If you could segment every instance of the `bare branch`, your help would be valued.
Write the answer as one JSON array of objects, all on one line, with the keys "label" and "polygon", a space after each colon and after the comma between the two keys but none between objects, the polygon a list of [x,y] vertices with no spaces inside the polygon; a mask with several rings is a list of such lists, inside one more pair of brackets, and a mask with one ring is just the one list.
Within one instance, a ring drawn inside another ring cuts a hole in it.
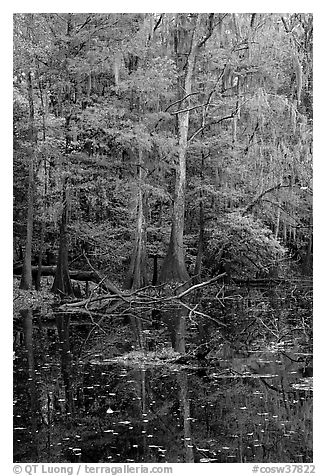
[{"label": "bare branch", "polygon": [[281,19],[284,26],[284,28],[286,32],[287,33],[291,32],[290,31],[286,21],[283,15],[282,17],[281,15]]},{"label": "bare branch", "polygon": [[181,302],[181,305],[190,311],[189,316],[191,319],[191,314],[195,314],[213,321],[214,322],[225,327],[227,327],[228,326],[224,323],[206,314],[196,310],[197,305],[193,308],[192,308],[183,302]]},{"label": "bare branch", "polygon": [[211,36],[213,32],[214,28],[213,22],[214,18],[214,13],[210,13],[208,17],[208,30],[206,34],[202,39],[197,45],[198,48],[202,47]]},{"label": "bare branch", "polygon": [[157,31],[156,30],[159,26],[163,18],[164,14],[163,12],[160,16],[153,29],[153,32]]},{"label": "bare branch", "polygon": [[170,104],[164,111],[165,112],[166,112],[173,106],[179,103],[181,103],[186,99],[191,96],[196,95],[201,93],[199,92],[194,92],[187,94],[187,95],[180,99]]},{"label": "bare branch", "polygon": [[101,285],[104,281],[105,283],[105,288],[114,294],[120,295],[121,293],[117,287],[109,280],[107,276],[105,276],[101,275],[101,273],[93,267],[85,253],[83,253],[84,256],[90,268],[96,273],[100,280]]},{"label": "bare branch", "polygon": [[219,119],[220,120],[214,121],[213,121],[200,127],[196,132],[192,134],[192,136],[188,139],[188,143],[192,140],[201,132],[207,127],[216,124],[218,124],[223,121],[228,119],[232,119],[234,116],[235,112],[230,115]]},{"label": "bare branch", "polygon": [[216,276],[209,280],[195,285],[191,287],[179,294],[173,297],[179,299],[183,297],[191,292],[196,289],[203,287],[216,281],[220,279],[225,276],[226,276],[226,273],[225,272],[221,274],[217,276]]},{"label": "bare branch", "polygon": [[256,197],[245,209],[243,213],[243,215],[251,211],[254,206],[262,199],[262,197],[271,192],[277,190],[281,188],[288,188],[291,186],[289,185],[283,185],[282,182],[280,183],[275,185],[265,190]]},{"label": "bare branch", "polygon": [[214,18],[214,13],[210,13],[208,19],[208,31],[202,40],[198,43],[197,47],[199,48],[203,46],[211,36],[215,27],[221,23],[228,14],[227,13],[223,15],[223,16],[215,25],[213,24]]}]

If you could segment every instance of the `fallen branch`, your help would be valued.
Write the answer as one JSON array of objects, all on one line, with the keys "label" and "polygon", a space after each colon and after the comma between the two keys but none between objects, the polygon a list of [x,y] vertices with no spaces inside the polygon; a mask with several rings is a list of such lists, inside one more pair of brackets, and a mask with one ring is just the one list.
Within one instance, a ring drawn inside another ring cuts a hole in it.
[{"label": "fallen branch", "polygon": [[86,259],[87,263],[92,270],[98,278],[100,283],[105,283],[105,288],[109,291],[114,294],[120,294],[120,290],[109,280],[108,276],[103,276],[99,271],[94,268],[89,259],[85,253],[83,253],[84,258]]},{"label": "fallen branch", "polygon": [[100,326],[100,324],[95,321],[94,321],[92,313],[87,309],[86,311],[92,322],[94,326],[98,327],[105,335],[108,335],[106,331]]},{"label": "fallen branch", "polygon": [[183,297],[187,294],[191,292],[196,289],[209,285],[227,275],[226,274],[225,272],[209,280],[195,285],[189,288],[176,296],[172,296],[172,298],[174,298],[179,299]]},{"label": "fallen branch", "polygon": [[[189,311],[189,317],[196,315],[212,321],[219,325],[225,326],[224,323],[202,312],[197,310],[198,304],[193,307],[183,301],[183,298],[192,292],[198,289],[209,285],[219,280],[224,277],[226,273],[221,274],[201,283],[192,286],[184,291],[177,293],[182,287],[178,286],[174,291],[174,295],[162,295],[161,285],[156,287],[154,286],[149,286],[130,292],[120,292],[117,294],[107,294],[94,297],[90,297],[81,301],[65,303],[61,305],[58,309],[62,311],[71,311],[73,309],[77,310],[83,308],[88,312],[95,312],[88,306],[105,300],[105,305],[101,307],[106,315],[110,314],[111,316],[134,315],[134,312],[140,311],[144,312],[145,310],[149,311],[154,308],[167,311],[172,306],[181,306],[185,308]],[[116,306],[124,305],[125,309],[113,314],[114,305],[108,310],[105,309],[111,301],[115,301]],[[143,291],[148,290],[148,295]],[[156,295],[152,294],[156,291]],[[95,311],[99,310],[97,307]]]},{"label": "fallen branch", "polygon": [[210,316],[209,315],[196,310],[196,308],[198,305],[198,304],[193,308],[182,302],[181,305],[190,311],[190,312],[188,317],[191,318],[191,315],[194,314],[204,317],[216,323],[225,327],[227,327],[226,324]]}]

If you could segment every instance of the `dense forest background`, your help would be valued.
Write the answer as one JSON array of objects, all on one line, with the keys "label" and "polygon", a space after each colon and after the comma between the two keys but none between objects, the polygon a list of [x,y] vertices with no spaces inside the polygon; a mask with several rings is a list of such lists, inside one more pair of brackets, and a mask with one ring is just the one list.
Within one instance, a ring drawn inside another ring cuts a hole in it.
[{"label": "dense forest background", "polygon": [[[310,275],[312,268],[312,14],[142,14],[14,14],[14,272],[21,274],[21,289],[42,289],[41,275],[53,275],[52,291],[61,297],[89,295],[89,281],[106,286],[104,290],[116,293],[121,289],[135,290],[148,286],[181,283],[195,284],[219,275],[227,282]],[[79,282],[86,282],[86,289],[81,289]]]}]

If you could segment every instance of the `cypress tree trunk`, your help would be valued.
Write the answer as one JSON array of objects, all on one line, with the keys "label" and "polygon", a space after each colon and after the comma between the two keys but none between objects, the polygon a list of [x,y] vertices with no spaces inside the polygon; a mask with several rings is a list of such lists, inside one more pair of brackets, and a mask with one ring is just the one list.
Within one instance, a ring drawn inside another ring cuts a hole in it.
[{"label": "cypress tree trunk", "polygon": [[[68,223],[68,207],[69,197],[68,178],[66,177],[63,181],[62,213],[60,227],[60,233],[59,246],[55,278],[52,288],[52,292],[58,294],[62,297],[67,296],[74,296],[72,285],[69,273],[68,260],[68,231],[67,227]],[[63,159],[67,157],[70,153],[70,148],[72,137],[71,133],[72,119],[72,105],[73,101],[71,88],[66,95],[66,101],[68,106],[65,115],[65,153],[63,157],[61,157],[61,167],[62,173],[64,176],[66,163]],[[71,53],[71,38],[74,28],[73,14],[68,13],[67,20],[67,42],[66,59],[67,61]],[[65,73],[69,78],[69,73],[66,69]]]},{"label": "cypress tree trunk", "polygon": [[[41,289],[42,263],[42,258],[44,242],[45,228],[45,223],[43,218],[41,221],[40,239],[38,259],[38,270],[35,285],[36,291]],[[46,128],[45,115],[46,117],[45,103],[43,97],[43,89],[40,77],[39,61],[37,65],[38,81],[38,85],[40,96],[41,107],[42,121],[42,133],[43,143],[46,139]],[[44,216],[46,211],[47,205],[47,161],[45,157],[44,162],[44,187],[43,208]]]},{"label": "cypress tree trunk", "polygon": [[174,331],[175,337],[174,346],[173,346],[175,351],[181,353],[179,354],[184,354],[186,351],[186,341],[185,337],[186,331],[186,319],[188,315],[188,310],[182,307],[181,309],[177,309],[174,318]]},{"label": "cypress tree trunk", "polygon": [[[144,170],[142,166],[143,160],[142,151],[139,150],[138,180],[137,203],[137,222],[136,226],[134,247],[133,251],[128,275],[127,286],[130,289],[138,289],[147,285],[147,254],[146,250],[147,234],[146,228],[147,226],[147,204],[146,193],[143,189],[144,174]],[[133,327],[138,346],[142,349],[144,348],[144,343],[141,320],[136,317],[131,317],[131,323]]]},{"label": "cypress tree trunk", "polygon": [[135,236],[135,241],[128,276],[128,281],[127,285],[129,289],[137,289],[147,285],[147,255],[146,251],[147,233],[146,229],[147,213],[146,193],[143,191],[144,171],[142,165],[142,153],[139,151],[138,181],[137,202],[137,220]]},{"label": "cypress tree trunk", "polygon": [[154,287],[157,283],[158,277],[158,255],[156,254],[154,255],[153,256],[153,269],[152,284]]},{"label": "cypress tree trunk", "polygon": [[281,212],[280,204],[280,200],[278,197],[278,202],[277,202],[279,206],[278,209],[277,213],[277,217],[275,231],[275,238],[278,239],[279,235],[280,224]]},{"label": "cypress tree trunk", "polygon": [[[201,278],[202,262],[203,258],[204,246],[204,219],[203,196],[203,192],[201,188],[200,192],[199,215],[199,231],[198,244],[196,260],[194,271],[194,282],[199,283]],[[204,164],[205,157],[202,151],[201,165],[200,174],[201,181],[201,185],[203,184]]]},{"label": "cypress tree trunk", "polygon": [[38,258],[38,267],[36,280],[35,284],[35,288],[38,292],[41,288],[41,284],[42,268],[42,258],[44,242],[44,222],[42,219],[41,225],[40,236],[40,240]]},{"label": "cypress tree trunk", "polygon": [[[183,240],[184,230],[185,190],[186,182],[186,161],[187,143],[189,124],[189,111],[187,110],[187,101],[180,101],[180,110],[184,110],[178,114],[178,142],[179,146],[178,157],[178,163],[176,169],[176,173],[173,208],[172,215],[172,223],[170,239],[168,250],[163,264],[160,278],[160,282],[174,281],[179,282],[187,281],[189,277],[185,264]],[[185,68],[185,74],[179,85],[179,97],[187,96],[191,93],[192,81],[197,51],[198,47],[197,44],[198,28],[200,19],[200,15],[197,16],[194,28],[189,39],[189,30],[181,24],[184,20],[180,13],[178,29],[175,36],[175,50],[177,57],[185,54],[184,45],[189,45],[187,60],[185,66],[181,68],[180,75]]]},{"label": "cypress tree trunk", "polygon": [[55,279],[51,291],[62,296],[72,296],[74,295],[70,277],[69,273],[68,260],[68,233],[67,229],[68,219],[68,205],[67,180],[65,180],[63,190],[63,208],[60,227],[60,239]]},{"label": "cypress tree trunk", "polygon": [[162,270],[160,280],[161,282],[172,281],[180,282],[187,281],[189,277],[185,264],[183,240],[184,230],[185,189],[186,181],[186,154],[189,113],[185,113],[178,118],[179,132],[179,151],[178,164],[176,172],[176,176],[174,198],[172,217],[172,223],[170,239],[168,250],[162,266]]},{"label": "cypress tree trunk", "polygon": [[32,265],[31,267],[32,251],[33,225],[34,205],[34,146],[36,139],[36,135],[34,125],[34,113],[33,90],[31,72],[30,70],[27,74],[28,102],[29,102],[29,133],[30,147],[29,170],[28,180],[27,203],[27,224],[26,233],[25,250],[20,288],[26,290],[31,289],[32,285]]},{"label": "cypress tree trunk", "polygon": [[[189,20],[188,15],[178,14],[177,21],[177,27],[174,40],[176,57],[179,68],[179,105],[180,111],[177,116],[178,149],[178,162],[176,168],[176,173],[170,242],[162,267],[160,278],[160,283],[171,282],[186,282],[190,280],[185,264],[183,238],[184,234],[184,225],[186,174],[186,159],[189,124],[189,98],[192,88],[192,83],[196,57],[198,49],[205,44],[212,32],[212,24],[209,22],[209,31],[203,39],[199,42],[199,27],[201,20],[201,14],[196,15],[194,27],[191,32],[188,24]],[[176,309],[172,315],[166,317],[168,323],[173,326],[171,334],[173,348],[178,352],[185,354],[186,314],[186,309]],[[214,14],[210,14],[209,18],[213,18]]]},{"label": "cypress tree trunk", "polygon": [[204,244],[204,216],[202,198],[202,192],[200,192],[201,199],[199,211],[199,229],[198,246],[197,250],[196,261],[194,271],[194,281],[195,283],[199,283],[201,279],[202,262],[203,258]]}]

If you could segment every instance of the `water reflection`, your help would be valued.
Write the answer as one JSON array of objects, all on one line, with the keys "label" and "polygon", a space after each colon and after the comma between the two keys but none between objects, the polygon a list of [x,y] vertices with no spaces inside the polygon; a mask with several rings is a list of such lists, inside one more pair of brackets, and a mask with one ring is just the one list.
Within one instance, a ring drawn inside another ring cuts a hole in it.
[{"label": "water reflection", "polygon": [[32,316],[31,310],[22,311],[22,320],[15,325],[15,349],[16,357],[14,365],[15,430],[14,461],[21,462],[256,462],[312,462],[312,422],[311,355],[303,355],[301,347],[293,347],[290,351],[283,348],[241,353],[225,342],[219,350],[219,358],[211,362],[209,367],[194,368],[177,366],[149,368],[141,365],[125,367],[102,360],[95,355],[87,361],[78,357],[91,325],[72,322],[68,316],[58,314],[53,322],[42,321]]},{"label": "water reflection", "polygon": [[[18,427],[19,432],[27,430],[29,435],[26,439],[29,444],[30,457],[38,458],[37,431],[37,426],[38,404],[36,382],[36,374],[34,356],[33,333],[33,317],[31,309],[22,309],[21,313],[23,324],[24,345],[23,354],[26,360],[27,356],[26,374],[27,378],[27,393],[28,391],[27,399],[31,412],[35,417],[30,419],[30,423],[26,429],[23,427]],[[16,420],[22,421],[22,414],[16,414]]]},{"label": "water reflection", "polygon": [[192,438],[191,433],[191,425],[190,404],[188,396],[188,380],[186,372],[181,372],[176,375],[176,377],[179,387],[179,393],[180,407],[181,419],[183,419],[184,439],[185,452],[184,455],[184,462],[189,463],[194,463],[194,455]]},{"label": "water reflection", "polygon": [[68,414],[72,414],[74,410],[73,401],[73,395],[71,378],[72,364],[72,357],[70,349],[69,329],[70,317],[69,315],[60,314],[56,316],[56,322],[58,333],[59,343],[59,347],[61,366],[61,373],[63,381],[64,386],[64,390],[65,410]]}]

